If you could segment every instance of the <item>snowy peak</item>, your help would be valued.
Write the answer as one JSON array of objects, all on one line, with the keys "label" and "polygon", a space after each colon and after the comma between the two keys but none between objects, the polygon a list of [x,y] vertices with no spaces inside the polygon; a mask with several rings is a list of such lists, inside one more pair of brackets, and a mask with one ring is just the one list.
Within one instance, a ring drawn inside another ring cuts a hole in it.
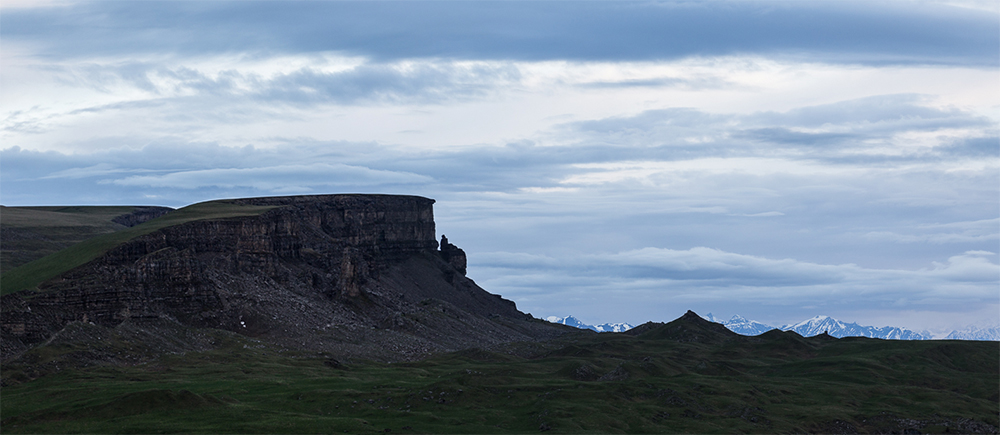
[{"label": "snowy peak", "polygon": [[779,329],[785,331],[793,331],[805,337],[815,336],[826,333],[838,338],[852,336],[887,339],[918,340],[924,340],[933,338],[928,334],[917,333],[908,329],[888,326],[882,327],[862,326],[856,323],[846,323],[828,316],[818,316],[793,324],[785,325],[778,328],[737,315],[726,321],[722,321],[710,313],[703,317],[707,320],[722,324],[732,331],[742,335],[753,336],[758,335],[773,329]]},{"label": "snowy peak", "polygon": [[[788,324],[777,328],[739,315],[734,315],[728,320],[722,320],[709,313],[700,317],[711,322],[722,324],[728,329],[740,335],[755,336],[773,329],[779,329],[785,331],[793,331],[805,337],[820,335],[825,332],[834,337],[863,337],[898,340],[930,340],[934,337],[929,332],[917,332],[905,328],[888,326],[881,327],[863,326],[856,323],[847,323],[828,316],[819,315],[794,324]],[[589,325],[570,315],[565,317],[549,316],[547,321],[599,332],[625,332],[635,327],[629,323],[607,323],[599,325]],[[1000,341],[1000,325],[982,328],[972,327],[951,332],[945,339],[966,340]]]},{"label": "snowy peak", "polygon": [[794,330],[806,328],[813,329],[825,326],[835,325],[842,328],[842,323],[827,316],[816,316],[793,325],[784,325],[779,329],[786,330]]},{"label": "snowy peak", "polygon": [[544,319],[552,323],[556,323],[583,329],[589,329],[598,332],[625,332],[635,327],[633,325],[626,323],[606,323],[598,325],[590,325],[583,322],[571,315],[564,317],[550,316]]},{"label": "snowy peak", "polygon": [[1000,341],[1000,326],[982,328],[971,326],[965,329],[952,331],[945,339],[967,340],[990,341]]},{"label": "snowy peak", "polygon": [[776,328],[753,320],[750,320],[738,315],[734,315],[729,321],[723,323],[726,327],[732,331],[742,335],[758,335]]},{"label": "snowy peak", "polygon": [[860,332],[862,327],[856,324],[847,324],[827,316],[816,316],[812,318],[798,323],[794,325],[784,325],[779,329],[786,330],[792,330],[804,336],[809,336],[818,335],[826,332],[836,337],[848,335],[837,335],[837,332],[843,333],[846,331],[851,331],[847,334]]},{"label": "snowy peak", "polygon": [[624,332],[630,330],[635,326],[627,323],[604,323],[606,324],[596,325],[593,327],[599,332]]},{"label": "snowy peak", "polygon": [[751,336],[758,335],[775,328],[771,326],[755,321],[747,319],[739,315],[734,315],[729,321],[723,321],[715,317],[711,312],[702,317],[706,319],[706,320],[724,325],[725,327],[738,334]]},{"label": "snowy peak", "polygon": [[863,326],[856,323],[846,323],[827,316],[817,316],[793,325],[785,325],[778,329],[788,331],[790,330],[807,337],[821,334],[825,332],[835,337],[864,337],[886,339],[919,340],[925,340],[933,337],[903,328],[887,326],[883,327]]},{"label": "snowy peak", "polygon": [[548,317],[546,320],[552,323],[556,323],[574,327],[582,329],[591,329],[596,330],[593,326],[585,324],[573,316],[569,315],[561,318],[560,317],[552,316]]}]

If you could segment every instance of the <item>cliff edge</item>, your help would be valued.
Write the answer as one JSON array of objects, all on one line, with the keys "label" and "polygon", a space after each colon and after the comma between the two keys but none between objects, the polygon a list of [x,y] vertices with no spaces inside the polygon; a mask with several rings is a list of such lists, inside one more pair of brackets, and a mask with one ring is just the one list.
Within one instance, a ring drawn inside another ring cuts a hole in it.
[{"label": "cliff edge", "polygon": [[433,217],[433,199],[414,196],[380,195],[321,195],[238,199],[221,202],[233,207],[250,206],[266,211],[253,215],[199,219],[161,228],[119,244],[93,260],[40,284],[38,288],[2,296],[2,360],[14,359],[28,349],[50,341],[69,325],[84,324],[107,328],[132,328],[169,331],[179,327],[223,330],[290,348],[327,352],[341,356],[391,360],[415,359],[435,352],[551,337],[561,332],[520,312],[512,302],[486,292],[465,276],[465,252],[448,242],[439,252]]}]

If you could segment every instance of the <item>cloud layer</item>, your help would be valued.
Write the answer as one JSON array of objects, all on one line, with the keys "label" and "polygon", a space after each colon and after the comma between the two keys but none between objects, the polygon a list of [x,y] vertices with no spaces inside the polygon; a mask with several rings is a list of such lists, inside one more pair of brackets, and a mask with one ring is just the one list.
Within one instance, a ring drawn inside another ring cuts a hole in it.
[{"label": "cloud layer", "polygon": [[868,309],[964,310],[968,305],[987,304],[995,306],[996,284],[1000,271],[995,252],[969,251],[949,258],[947,262],[916,270],[871,269],[852,264],[835,265],[810,263],[789,259],[773,259],[737,254],[709,248],[696,247],[685,250],[647,248],[613,253],[555,257],[507,253],[489,253],[479,260],[491,277],[483,282],[490,287],[517,297],[528,307],[550,305],[562,300],[567,310],[585,310],[587,305],[602,304],[605,311],[622,317],[654,315],[658,312],[675,312],[684,307],[712,310],[740,310],[755,316],[768,316],[767,312],[789,306],[815,312],[849,312],[855,310],[859,299],[863,299]]},{"label": "cloud layer", "polygon": [[115,56],[172,51],[184,55],[212,55],[233,52],[307,52],[336,51],[378,59],[398,59],[439,57],[465,59],[570,60],[659,60],[698,56],[753,55],[803,57],[824,61],[873,64],[915,63],[997,65],[999,47],[995,37],[1000,27],[990,14],[928,2],[868,4],[857,2],[818,1],[805,3],[743,2],[409,2],[392,4],[364,2],[263,2],[208,3],[178,2],[144,2],[137,4],[110,2],[84,2],[61,7],[7,10],[0,19],[6,38],[40,43],[40,52],[52,57]]},{"label": "cloud layer", "polygon": [[39,7],[5,8],[0,18],[4,67],[0,72],[0,198],[5,205],[86,204],[184,205],[214,198],[344,192],[416,194],[436,198],[438,228],[470,253],[470,274],[489,290],[502,293],[538,316],[573,314],[589,322],[669,320],[689,308],[783,324],[820,314],[868,324],[887,322],[913,329],[962,327],[964,322],[995,322],[1000,306],[998,260],[1000,249],[1000,88],[995,79],[1000,49],[1000,11],[988,4],[820,2],[740,2],[71,2]]}]

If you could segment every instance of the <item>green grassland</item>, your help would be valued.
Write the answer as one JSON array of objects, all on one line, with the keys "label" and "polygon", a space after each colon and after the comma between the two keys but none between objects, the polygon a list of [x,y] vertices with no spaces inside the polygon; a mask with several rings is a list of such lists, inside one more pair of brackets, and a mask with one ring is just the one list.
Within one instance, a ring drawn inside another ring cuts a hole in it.
[{"label": "green grassland", "polygon": [[[1000,403],[1000,342],[896,341],[860,338],[801,337],[791,332],[771,331],[757,337],[740,337],[691,314],[668,324],[646,325],[628,334],[602,334],[573,330],[556,340],[442,354],[419,362],[339,361],[330,355],[289,350],[226,331],[190,328],[161,319],[155,328],[126,322],[113,329],[75,321],[50,340],[0,367],[0,433],[752,433],[996,433]],[[274,207],[239,206],[223,201],[194,204],[137,226],[94,237],[0,275],[0,293],[29,289],[94,259],[120,243],[165,227],[192,221],[256,215]],[[4,224],[30,225],[32,218],[3,209]],[[120,215],[121,210],[95,208],[74,214]],[[59,214],[55,225],[72,219]]]},{"label": "green grassland", "polygon": [[114,218],[135,211],[135,206],[69,206],[47,207],[8,207],[0,206],[0,233],[2,240],[0,247],[0,273],[53,253],[72,245],[93,237],[125,229],[126,226],[113,222]]},{"label": "green grassland", "polygon": [[[2,388],[0,429],[5,433],[537,433],[793,433],[820,432],[904,433],[908,428],[925,433],[966,433],[997,429],[1000,346],[995,342],[916,341],[815,338],[804,339],[792,333],[777,332],[755,338],[690,341],[649,333],[637,336],[575,332],[550,343],[517,343],[491,351],[472,349],[408,363],[340,362],[321,354],[307,354],[275,348],[240,336],[221,332],[212,339],[222,346],[213,350],[166,356],[133,365],[72,367],[56,350],[41,347],[28,352],[33,367],[48,367],[49,372],[33,380],[15,381]],[[6,381],[30,366],[10,364],[4,368]]]},{"label": "green grassland", "polygon": [[114,225],[112,219],[118,216],[132,212],[136,208],[132,206],[47,206],[25,207],[11,207],[1,206],[4,227],[24,228],[39,227],[81,227],[90,226],[94,227]]},{"label": "green grassland", "polygon": [[[0,275],[0,294],[7,294],[22,290],[35,288],[41,283],[95,259],[112,248],[131,239],[171,226],[197,220],[226,218],[256,215],[275,207],[263,206],[244,206],[221,201],[210,201],[189,206],[173,211],[165,215],[133,227],[106,233],[80,241],[66,248],[8,271]],[[51,219],[63,219],[67,222],[74,221],[95,222],[116,212],[115,216],[128,212],[132,207],[76,207],[76,209],[94,209],[75,213],[64,212],[67,207],[62,207],[60,211],[53,210],[51,214],[58,212],[68,216],[55,216]],[[23,225],[23,221],[30,218],[21,213],[12,213],[13,208],[4,206],[2,218],[5,226],[11,218],[11,224],[17,223]],[[101,216],[89,220],[78,215]],[[127,209],[124,213],[119,209]],[[59,225],[52,225],[53,229]]]}]

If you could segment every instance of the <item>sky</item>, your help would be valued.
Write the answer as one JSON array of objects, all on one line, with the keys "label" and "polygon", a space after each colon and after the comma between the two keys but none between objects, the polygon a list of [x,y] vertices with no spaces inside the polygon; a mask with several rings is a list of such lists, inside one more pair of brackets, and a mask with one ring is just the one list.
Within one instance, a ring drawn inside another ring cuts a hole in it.
[{"label": "sky", "polygon": [[0,202],[4,205],[158,205],[176,207],[219,198],[330,193],[395,193],[434,197],[437,229],[469,254],[469,278],[538,317],[573,315],[587,323],[669,321],[689,310],[722,318],[739,315],[779,327],[821,314],[864,325],[896,326],[943,335],[955,328],[1000,325],[1000,4],[992,1],[589,1],[585,2],[353,1],[5,1],[0,4]]}]

